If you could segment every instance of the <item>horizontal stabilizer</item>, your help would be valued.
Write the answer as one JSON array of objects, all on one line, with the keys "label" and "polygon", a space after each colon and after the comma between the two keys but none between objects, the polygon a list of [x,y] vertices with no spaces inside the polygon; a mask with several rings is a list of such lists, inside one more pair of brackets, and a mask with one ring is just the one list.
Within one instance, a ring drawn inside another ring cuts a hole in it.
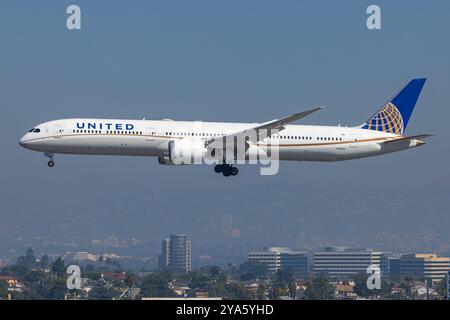
[{"label": "horizontal stabilizer", "polygon": [[404,143],[408,141],[410,142],[414,140],[425,143],[421,140],[423,140],[432,136],[438,135],[436,134],[421,134],[423,135],[406,136],[390,140],[383,142],[383,144],[387,144]]}]

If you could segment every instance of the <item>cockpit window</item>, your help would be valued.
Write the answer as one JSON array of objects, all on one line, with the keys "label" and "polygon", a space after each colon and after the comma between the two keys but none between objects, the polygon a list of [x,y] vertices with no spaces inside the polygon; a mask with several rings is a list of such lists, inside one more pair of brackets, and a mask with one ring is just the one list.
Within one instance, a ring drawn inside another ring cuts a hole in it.
[{"label": "cockpit window", "polygon": [[34,132],[35,128],[33,128],[28,131],[29,133]]},{"label": "cockpit window", "polygon": [[30,134],[31,132],[34,133],[39,133],[40,131],[40,129],[38,128],[33,128],[28,131]]}]

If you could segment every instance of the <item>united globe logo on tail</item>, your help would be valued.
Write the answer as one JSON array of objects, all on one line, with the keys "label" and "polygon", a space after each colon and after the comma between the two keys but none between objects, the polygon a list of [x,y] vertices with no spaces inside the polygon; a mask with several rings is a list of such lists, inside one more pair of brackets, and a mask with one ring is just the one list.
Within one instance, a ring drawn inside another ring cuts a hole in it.
[{"label": "united globe logo on tail", "polygon": [[386,132],[401,135],[403,135],[404,129],[403,119],[401,114],[399,110],[391,103],[393,102],[388,102],[373,118],[369,120],[363,128],[373,130]]},{"label": "united globe logo on tail", "polygon": [[418,78],[410,81],[405,87],[370,118],[365,123],[360,126],[360,128],[384,132],[401,135],[403,136],[407,127],[408,123],[413,111],[422,89],[426,81],[426,78]]}]

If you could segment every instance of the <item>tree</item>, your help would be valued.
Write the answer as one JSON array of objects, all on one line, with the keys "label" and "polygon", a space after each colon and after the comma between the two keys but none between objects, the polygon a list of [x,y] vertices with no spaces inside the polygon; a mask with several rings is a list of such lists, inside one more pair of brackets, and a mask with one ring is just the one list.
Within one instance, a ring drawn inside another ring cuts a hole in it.
[{"label": "tree", "polygon": [[355,285],[354,290],[357,295],[361,297],[368,297],[374,294],[374,291],[380,291],[375,289],[374,290],[370,290],[367,286],[367,275],[363,273],[359,273],[354,277]]},{"label": "tree", "polygon": [[53,262],[52,267],[52,272],[56,273],[59,276],[61,276],[65,274],[66,273],[66,269],[63,260],[59,257],[58,259]]},{"label": "tree", "polygon": [[442,279],[444,280],[440,280],[436,285],[436,291],[440,298],[444,300],[448,297],[446,297],[447,293],[447,283],[446,279]]},{"label": "tree", "polygon": [[8,287],[5,281],[0,281],[0,300],[2,299],[6,299],[8,292]]},{"label": "tree", "polygon": [[192,290],[197,290],[195,289],[202,290],[207,290],[211,280],[209,276],[205,274],[197,272],[194,271],[193,273],[192,271],[190,283],[189,285]]},{"label": "tree", "polygon": [[288,267],[289,268],[284,268],[279,270],[276,275],[277,281],[276,285],[277,289],[283,289],[282,291],[278,291],[284,293],[289,292],[290,296],[293,297],[295,296],[296,288],[295,279],[293,269]]},{"label": "tree", "polygon": [[232,283],[226,286],[226,288],[228,294],[232,300],[240,300],[247,299],[247,293],[244,286],[242,284],[236,283]]},{"label": "tree", "polygon": [[209,273],[211,276],[211,277],[215,278],[219,276],[223,271],[220,267],[216,266],[210,266],[209,269]]},{"label": "tree", "polygon": [[34,268],[36,265],[36,258],[35,258],[33,249],[30,247],[29,247],[26,252],[26,254],[27,255],[18,257],[17,260],[16,264],[22,266],[24,266],[28,268]]},{"label": "tree", "polygon": [[47,298],[54,300],[62,300],[67,292],[67,288],[66,279],[64,278],[58,278],[53,284],[53,285],[49,291],[49,297]]},{"label": "tree", "polygon": [[246,281],[260,279],[266,279],[268,276],[269,271],[268,266],[267,264],[255,261],[249,261],[240,265],[238,269],[238,273],[242,281]]},{"label": "tree", "polygon": [[44,269],[48,268],[50,265],[50,260],[48,256],[47,255],[43,255],[40,260],[40,267]]},{"label": "tree", "polygon": [[17,265],[8,266],[4,268],[3,269],[1,273],[4,275],[7,275],[16,277],[21,278],[25,276],[30,271],[29,268],[23,265],[19,265],[15,264]]},{"label": "tree", "polygon": [[133,273],[127,273],[125,283],[129,288],[133,287],[137,282],[137,276]]},{"label": "tree", "polygon": [[167,272],[162,272],[160,273],[155,273],[148,276],[143,279],[141,287],[141,295],[145,297],[172,297],[177,295],[169,288],[169,284],[173,279],[172,275]]},{"label": "tree", "polygon": [[311,278],[307,280],[306,287],[305,298],[309,300],[324,300],[331,299],[335,290],[329,281],[328,277],[320,277],[318,278]]},{"label": "tree", "polygon": [[207,275],[213,278],[216,278],[222,274],[223,272],[222,268],[218,266],[212,265],[213,266],[208,266],[202,267],[198,270],[199,272]]},{"label": "tree", "polygon": [[289,268],[285,268],[278,270],[277,275],[277,280],[280,282],[290,283],[291,282],[294,280],[294,273],[292,268],[288,267]]}]

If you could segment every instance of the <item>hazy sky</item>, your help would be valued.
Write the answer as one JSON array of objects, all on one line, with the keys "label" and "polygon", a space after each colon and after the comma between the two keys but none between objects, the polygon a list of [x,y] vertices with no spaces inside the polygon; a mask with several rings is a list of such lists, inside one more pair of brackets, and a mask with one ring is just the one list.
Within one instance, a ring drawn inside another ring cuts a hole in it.
[{"label": "hazy sky", "polygon": [[[33,236],[64,239],[94,238],[114,234],[125,237],[134,236],[156,241],[173,232],[187,233],[197,243],[216,242],[223,214],[232,214],[241,233],[240,243],[295,245],[300,230],[308,238],[346,244],[352,241],[377,245],[380,237],[403,235],[419,234],[450,245],[449,151],[450,51],[450,1],[195,1],[2,1],[0,5],[0,104],[2,124],[0,170],[0,222]],[[82,117],[174,119],[263,122],[323,104],[328,108],[300,122],[306,124],[359,125],[413,77],[429,77],[408,127],[407,134],[438,133],[425,147],[381,157],[337,163],[283,163],[277,176],[260,176],[256,166],[241,167],[239,176],[226,179],[207,166],[161,167],[154,158],[56,156],[56,168],[50,170],[43,155],[20,148],[17,141],[30,128],[39,123],[59,118]],[[82,31],[67,31],[65,24],[67,5],[76,3],[82,7]],[[372,3],[380,4],[382,11],[382,30],[370,32],[366,27],[366,7]]]}]

